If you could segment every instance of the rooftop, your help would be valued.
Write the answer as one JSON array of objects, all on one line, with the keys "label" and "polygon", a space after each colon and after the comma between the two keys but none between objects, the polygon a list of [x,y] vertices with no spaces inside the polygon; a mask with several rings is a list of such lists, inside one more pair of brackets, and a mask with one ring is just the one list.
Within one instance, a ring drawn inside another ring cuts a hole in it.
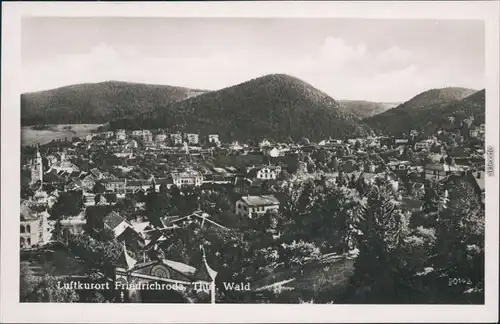
[{"label": "rooftop", "polygon": [[242,201],[249,206],[261,206],[280,205],[279,201],[275,196],[271,195],[262,195],[258,196],[245,196],[241,198]]}]

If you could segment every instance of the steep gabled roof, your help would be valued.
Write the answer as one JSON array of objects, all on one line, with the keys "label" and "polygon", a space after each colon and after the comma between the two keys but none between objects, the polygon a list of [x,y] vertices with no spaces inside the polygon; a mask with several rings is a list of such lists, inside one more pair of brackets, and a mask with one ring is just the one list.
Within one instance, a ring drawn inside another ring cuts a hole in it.
[{"label": "steep gabled roof", "polygon": [[114,211],[112,211],[112,212],[105,216],[103,219],[104,224],[113,229],[115,228],[124,221],[125,221],[125,218],[124,218],[120,215]]}]

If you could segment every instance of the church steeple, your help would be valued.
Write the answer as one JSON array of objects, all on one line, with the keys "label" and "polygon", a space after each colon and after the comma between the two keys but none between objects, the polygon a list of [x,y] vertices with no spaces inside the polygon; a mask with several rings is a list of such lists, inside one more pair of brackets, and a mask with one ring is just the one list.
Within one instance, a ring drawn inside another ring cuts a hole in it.
[{"label": "church steeple", "polygon": [[40,181],[42,184],[43,182],[43,164],[42,159],[39,148],[39,146],[37,143],[36,150],[36,155],[33,161],[31,168],[31,182],[32,184],[38,182],[36,181]]}]

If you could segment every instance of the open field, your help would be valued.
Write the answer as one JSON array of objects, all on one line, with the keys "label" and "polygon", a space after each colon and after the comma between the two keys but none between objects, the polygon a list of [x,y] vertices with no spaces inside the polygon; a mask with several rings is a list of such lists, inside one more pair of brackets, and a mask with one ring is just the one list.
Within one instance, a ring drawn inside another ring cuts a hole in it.
[{"label": "open field", "polygon": [[33,126],[29,126],[21,127],[21,143],[23,146],[37,144],[37,143],[42,145],[50,142],[55,139],[62,139],[66,138],[70,141],[73,136],[79,137],[83,137],[90,133],[94,130],[103,125],[101,124],[69,124],[65,125],[55,125],[47,126],[46,129],[41,130],[33,129]]}]

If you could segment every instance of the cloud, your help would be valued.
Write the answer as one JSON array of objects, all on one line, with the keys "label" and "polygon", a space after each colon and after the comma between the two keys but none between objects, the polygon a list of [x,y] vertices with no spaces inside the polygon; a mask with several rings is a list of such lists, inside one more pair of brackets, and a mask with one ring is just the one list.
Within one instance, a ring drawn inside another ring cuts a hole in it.
[{"label": "cloud", "polygon": [[480,76],[473,80],[453,62],[449,60],[439,64],[416,53],[396,45],[385,48],[372,49],[361,43],[350,43],[339,37],[326,37],[319,46],[308,49],[300,54],[288,52],[274,48],[256,48],[214,47],[206,51],[196,51],[196,45],[188,56],[169,52],[161,45],[155,47],[150,45],[146,48],[136,48],[129,46],[111,46],[104,44],[98,44],[85,53],[56,55],[51,60],[24,62],[23,69],[23,92],[43,90],[76,83],[114,80],[183,86],[201,89],[214,90],[233,85],[270,73],[287,73],[303,79],[336,98],[373,100],[378,101],[395,101],[406,100],[422,91],[434,87],[454,86],[459,80],[468,80],[472,83],[482,80]]},{"label": "cloud", "polygon": [[363,59],[367,54],[367,50],[365,44],[359,44],[354,46],[347,44],[345,40],[341,38],[327,37],[324,42],[320,49],[320,55],[325,64],[334,65],[345,63],[349,61],[353,61]]},{"label": "cloud", "polygon": [[383,62],[387,62],[402,61],[406,62],[410,60],[412,57],[412,53],[408,50],[402,48],[398,46],[393,46],[389,48],[388,49],[382,50],[376,53],[376,59]]}]

